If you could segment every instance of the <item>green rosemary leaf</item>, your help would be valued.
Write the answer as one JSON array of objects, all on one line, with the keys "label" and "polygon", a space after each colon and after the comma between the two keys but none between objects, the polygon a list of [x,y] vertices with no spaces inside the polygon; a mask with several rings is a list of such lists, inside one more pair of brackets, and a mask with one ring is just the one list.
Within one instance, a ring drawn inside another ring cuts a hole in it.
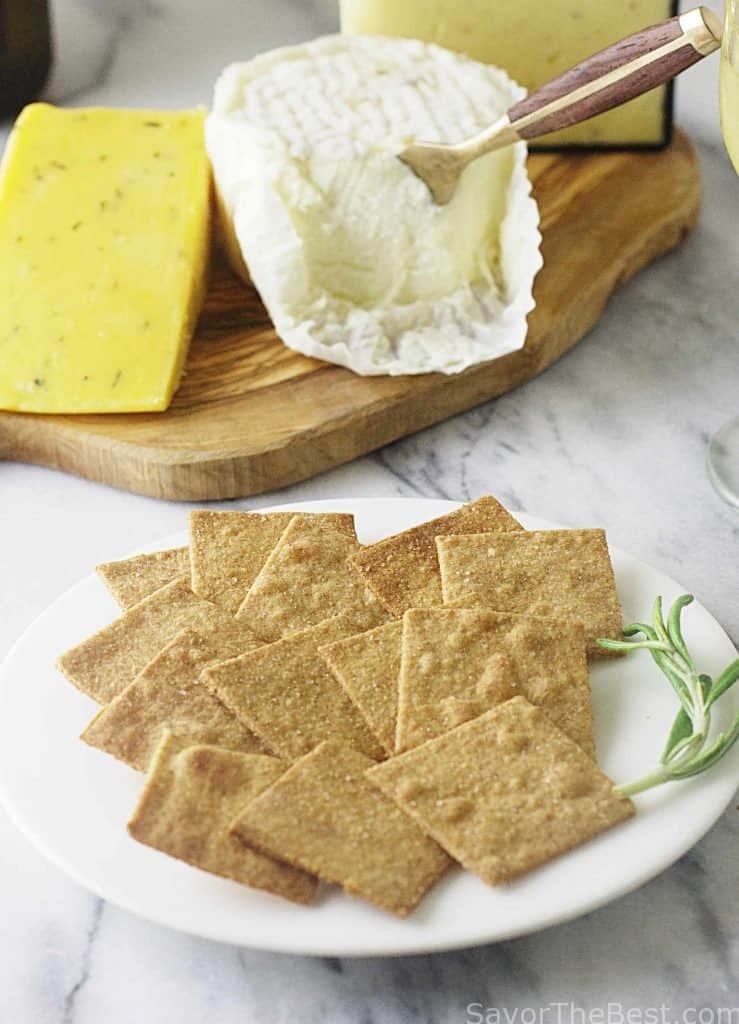
[{"label": "green rosemary leaf", "polygon": [[690,715],[692,708],[692,701],[689,690],[679,671],[671,660],[656,649],[651,649],[650,651],[652,658],[671,684],[683,707]]},{"label": "green rosemary leaf", "polygon": [[624,652],[628,652],[641,649],[649,649],[656,644],[661,648],[663,646],[657,641],[644,640],[640,641],[616,640],[608,638],[599,638],[595,641],[602,649]]},{"label": "green rosemary leaf", "polygon": [[677,598],[672,605],[668,614],[667,629],[670,641],[689,666],[693,667],[692,659],[688,651],[682,634],[681,623],[681,615],[684,608],[693,602],[694,598],[693,595],[687,594]]},{"label": "green rosemary leaf", "polygon": [[739,713],[736,717],[728,731],[720,733],[714,742],[698,756],[692,759],[684,766],[671,771],[672,778],[682,779],[694,776],[710,768],[726,755],[739,738]]},{"label": "green rosemary leaf", "polygon": [[[661,763],[667,763],[680,745],[693,734],[693,720],[686,707],[682,706],[676,715],[661,757]],[[709,694],[712,684],[712,680],[708,675],[699,677],[704,699]]]},{"label": "green rosemary leaf", "polygon": [[623,632],[624,636],[629,637],[633,636],[640,632],[644,634],[647,638],[647,639],[656,641],[658,638],[656,631],[650,626],[643,623],[636,622],[624,627]]},{"label": "green rosemary leaf", "polygon": [[657,596],[654,601],[652,611],[652,618],[655,631],[660,641],[665,644],[668,648],[672,646],[663,617],[662,604],[662,596]]},{"label": "green rosemary leaf", "polygon": [[716,680],[709,693],[707,699],[707,707],[709,707],[725,692],[739,680],[739,657],[727,667]]},{"label": "green rosemary leaf", "polygon": [[692,720],[684,707],[681,707],[674,720],[666,743],[660,759],[661,763],[666,764],[678,745],[691,736],[693,732],[693,725]]}]

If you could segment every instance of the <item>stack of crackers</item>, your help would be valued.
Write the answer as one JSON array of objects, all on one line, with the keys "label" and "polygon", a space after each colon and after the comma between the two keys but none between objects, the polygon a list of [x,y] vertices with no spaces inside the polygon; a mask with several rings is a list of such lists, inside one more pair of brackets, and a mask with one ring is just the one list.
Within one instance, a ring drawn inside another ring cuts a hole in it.
[{"label": "stack of crackers", "polygon": [[123,609],[121,617],[59,658],[61,672],[101,707],[81,738],[148,776],[128,827],[134,839],[210,872],[303,904],[313,901],[319,882],[333,883],[403,917],[455,861],[493,885],[509,881],[634,814],[631,802],[618,795],[595,761],[587,658],[602,655],[595,638],[622,636],[622,618],[603,530],[527,531],[490,496],[375,544],[359,544],[351,515],[196,511],[190,514],[190,546],[98,566],[99,574]]}]

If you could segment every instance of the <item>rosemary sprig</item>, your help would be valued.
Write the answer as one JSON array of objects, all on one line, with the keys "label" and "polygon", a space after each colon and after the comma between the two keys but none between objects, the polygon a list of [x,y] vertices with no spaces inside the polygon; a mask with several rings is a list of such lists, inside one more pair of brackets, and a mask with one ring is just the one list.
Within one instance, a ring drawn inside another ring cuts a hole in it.
[{"label": "rosemary sprig", "polygon": [[715,680],[707,674],[699,673],[682,635],[681,618],[683,609],[693,601],[693,595],[684,594],[674,602],[665,620],[660,596],[654,602],[651,625],[636,622],[624,628],[624,637],[629,638],[642,634],[644,639],[622,640],[598,639],[598,645],[607,650],[622,651],[647,650],[670,683],[681,705],[670,731],[658,765],[652,772],[633,782],[617,786],[617,792],[625,796],[631,796],[666,782],[691,777],[709,769],[722,758],[739,738],[739,713],[726,731],[722,732],[709,744],[710,708],[739,678],[739,658],[732,662]]}]

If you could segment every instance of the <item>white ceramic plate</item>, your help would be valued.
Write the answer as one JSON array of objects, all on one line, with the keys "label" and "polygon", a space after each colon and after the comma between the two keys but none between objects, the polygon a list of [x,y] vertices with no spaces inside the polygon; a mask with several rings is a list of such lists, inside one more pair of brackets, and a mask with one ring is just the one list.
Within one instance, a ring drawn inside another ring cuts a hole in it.
[{"label": "white ceramic plate", "polygon": [[[490,889],[469,873],[451,872],[426,898],[416,912],[403,921],[334,890],[313,907],[303,908],[209,875],[134,842],[124,829],[141,785],[141,775],[76,739],[97,707],[68,684],[54,669],[55,656],[116,616],[117,608],[92,574],[63,595],[31,625],[8,656],[0,675],[0,797],[13,820],[49,859],[94,893],[142,917],[200,936],[260,949],[332,956],[391,955],[437,951],[491,942],[527,933],[579,916],[641,885],[669,866],[708,830],[732,798],[736,784],[739,748],[703,777],[657,789],[639,798],[635,819],[510,885]],[[618,782],[632,779],[654,766],[676,708],[672,692],[645,652],[592,667],[592,681],[598,754],[605,771]],[[361,541],[369,542],[455,508],[453,503],[432,500],[360,499],[304,503],[300,509],[354,512]],[[612,551],[626,621],[648,618],[653,597],[660,592],[668,602],[683,591],[675,582],[623,552]],[[696,603],[686,611],[686,636],[701,668],[714,674],[737,655],[732,643],[715,620]],[[739,695],[731,690],[717,719],[723,726],[736,711]],[[184,532],[164,539],[156,548],[186,543]],[[550,528],[552,524],[519,515],[527,528]]]}]

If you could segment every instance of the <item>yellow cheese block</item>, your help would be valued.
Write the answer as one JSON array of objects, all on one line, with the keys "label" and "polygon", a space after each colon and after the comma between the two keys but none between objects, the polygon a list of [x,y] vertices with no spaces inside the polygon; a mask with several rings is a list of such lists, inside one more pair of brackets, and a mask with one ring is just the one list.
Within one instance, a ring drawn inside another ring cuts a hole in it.
[{"label": "yellow cheese block", "polygon": [[[675,14],[674,0],[486,0],[341,0],[341,30],[351,33],[410,37],[430,41],[506,69],[515,80],[531,90],[618,39]],[[670,141],[671,115],[669,87],[660,87],[612,111],[536,140],[531,147],[562,145],[599,146],[658,146]]]},{"label": "yellow cheese block", "polygon": [[144,110],[62,109],[35,103],[20,113],[0,166],[0,408],[32,412],[76,413],[154,411],[166,409],[178,384],[188,346],[203,297],[209,236],[209,167],[204,148],[202,111],[165,112]]}]

